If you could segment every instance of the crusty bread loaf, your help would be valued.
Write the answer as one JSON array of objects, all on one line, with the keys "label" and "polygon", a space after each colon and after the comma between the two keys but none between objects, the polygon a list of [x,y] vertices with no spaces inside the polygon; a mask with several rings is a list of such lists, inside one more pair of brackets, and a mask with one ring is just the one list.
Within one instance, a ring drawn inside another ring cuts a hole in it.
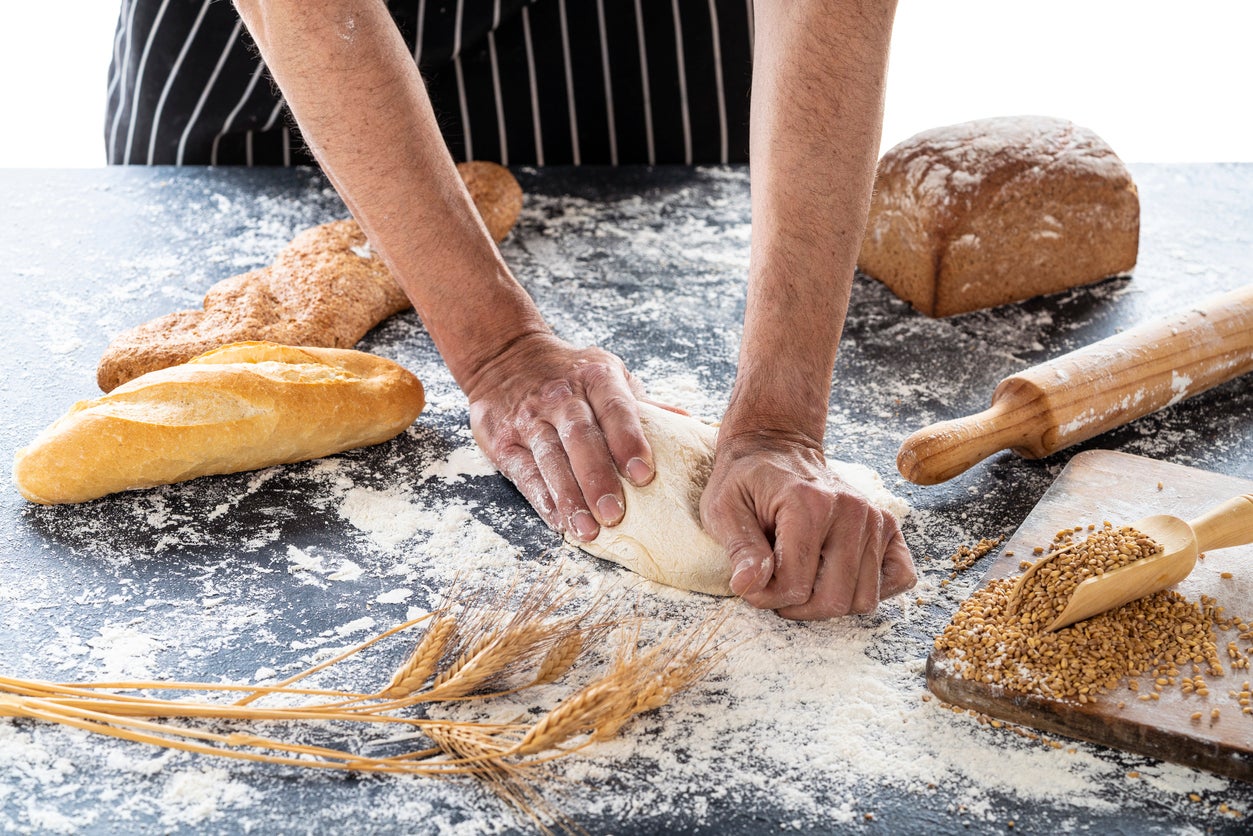
[{"label": "crusty bread loaf", "polygon": [[202,311],[178,311],[122,332],[108,345],[97,366],[97,383],[104,392],[146,373],[185,362],[202,353],[232,342],[262,340],[281,344],[351,348],[378,322],[409,307],[409,302],[380,259],[370,252],[365,236],[354,220],[329,223],[302,232],[280,252],[271,266],[220,281],[208,290]]},{"label": "crusty bread loaf", "polygon": [[1129,272],[1136,263],[1139,233],[1139,200],[1131,175],[1112,149],[1091,130],[1050,117],[1004,117],[969,122],[923,132],[890,149],[879,162],[867,228],[857,266],[927,316],[945,316],[1027,299]]},{"label": "crusty bread loaf", "polygon": [[424,406],[424,388],[415,376],[392,361],[355,350],[294,347],[262,342],[243,342],[216,349],[187,362],[141,376],[98,399],[80,402],[17,453],[12,475],[22,495],[34,503],[49,504],[82,502],[120,491],[173,483],[205,475],[237,472],[320,457],[390,439],[411,425]]},{"label": "crusty bread loaf", "polygon": [[522,208],[523,194],[520,185],[506,167],[487,161],[470,161],[457,164],[457,169],[489,231],[495,241],[499,243],[508,235],[519,217]]},{"label": "crusty bread loaf", "polygon": [[[408,308],[411,304],[354,220],[343,220],[305,230],[277,255],[273,265],[220,281],[207,291],[202,310],[180,311],[155,319],[117,335],[106,349],[97,367],[97,383],[105,393],[140,375],[183,362],[219,346],[238,341],[262,340],[291,345],[350,348],[383,319]],[[460,163],[458,169],[490,232],[498,242],[507,235],[522,210],[521,188],[507,169],[489,162]]]}]

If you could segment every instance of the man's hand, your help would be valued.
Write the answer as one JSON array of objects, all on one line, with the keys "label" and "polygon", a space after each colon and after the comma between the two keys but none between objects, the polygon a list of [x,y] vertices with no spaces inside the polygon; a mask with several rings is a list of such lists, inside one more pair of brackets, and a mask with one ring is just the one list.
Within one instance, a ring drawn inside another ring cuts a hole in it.
[{"label": "man's hand", "polygon": [[733,569],[732,590],[754,606],[776,610],[782,616],[795,619],[820,619],[873,611],[881,600],[913,587],[916,577],[912,560],[894,517],[874,507],[827,469],[822,453],[802,439],[765,434],[720,438],[713,473],[701,501],[702,522],[707,531],[727,548]]},{"label": "man's hand", "polygon": [[475,439],[490,459],[518,488],[550,526],[588,542],[598,536],[600,525],[615,526],[624,515],[624,496],[619,474],[641,487],[654,477],[653,456],[642,431],[636,400],[640,388],[618,357],[597,348],[577,349],[551,335],[538,332],[516,341],[475,375],[465,389],[470,401],[470,420]]},{"label": "man's hand", "polygon": [[751,603],[793,618],[821,618],[871,610],[881,599],[913,585],[912,563],[894,520],[874,509],[825,470],[822,453],[834,362],[848,307],[857,254],[864,234],[879,139],[894,0],[758,0],[753,4],[755,33],[750,130],[752,233],[744,332],[736,380],[722,424],[713,474],[702,500],[702,520],[711,535],[728,547],[733,566],[732,588]]}]

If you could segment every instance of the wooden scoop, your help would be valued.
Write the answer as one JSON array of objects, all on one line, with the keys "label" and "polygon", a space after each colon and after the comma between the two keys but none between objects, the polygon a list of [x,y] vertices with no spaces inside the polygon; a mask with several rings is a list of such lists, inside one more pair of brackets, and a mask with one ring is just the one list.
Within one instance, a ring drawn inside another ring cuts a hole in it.
[{"label": "wooden scoop", "polygon": [[[1065,608],[1045,630],[1053,631],[1099,614],[1178,583],[1190,574],[1201,552],[1253,543],[1253,493],[1230,499],[1189,522],[1175,516],[1157,515],[1138,520],[1130,525],[1164,547],[1160,553],[1135,561],[1101,575],[1088,578],[1076,586]],[[1021,576],[1010,594],[1010,612],[1015,611],[1025,581],[1053,558],[1071,549],[1073,544],[1053,552],[1036,562]]]}]

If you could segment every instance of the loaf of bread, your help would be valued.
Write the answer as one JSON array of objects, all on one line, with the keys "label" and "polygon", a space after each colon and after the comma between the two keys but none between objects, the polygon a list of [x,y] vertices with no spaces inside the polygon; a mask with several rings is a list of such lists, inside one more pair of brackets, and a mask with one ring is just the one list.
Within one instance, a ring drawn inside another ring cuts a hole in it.
[{"label": "loaf of bread", "polygon": [[1139,200],[1131,175],[1112,149],[1094,132],[1064,120],[1046,117],[1004,117],[969,122],[923,132],[890,149],[879,162],[866,232],[857,265],[923,314],[940,317],[1027,299],[1129,272],[1136,264],[1139,234]]},{"label": "loaf of bread", "polygon": [[[305,230],[277,255],[273,265],[220,281],[207,291],[202,310],[178,311],[123,332],[110,343],[97,366],[97,382],[103,392],[148,372],[182,363],[206,351],[235,341],[262,340],[291,345],[351,348],[380,321],[408,308],[411,304],[354,220],[343,220]],[[523,192],[508,170],[491,162],[460,163],[458,169],[491,233],[498,242],[507,235],[520,213]]]},{"label": "loaf of bread", "polygon": [[498,243],[504,240],[514,226],[521,212],[523,195],[520,185],[506,167],[487,161],[470,161],[457,164],[457,169],[492,237]]},{"label": "loaf of bread", "polygon": [[424,407],[424,390],[417,377],[392,361],[355,350],[293,347],[261,342],[243,342],[219,348],[181,364],[144,375],[95,400],[80,402],[17,453],[12,474],[21,494],[34,503],[51,504],[83,502],[116,492],[184,481],[204,475],[231,473],[321,457],[390,439],[409,427]]}]

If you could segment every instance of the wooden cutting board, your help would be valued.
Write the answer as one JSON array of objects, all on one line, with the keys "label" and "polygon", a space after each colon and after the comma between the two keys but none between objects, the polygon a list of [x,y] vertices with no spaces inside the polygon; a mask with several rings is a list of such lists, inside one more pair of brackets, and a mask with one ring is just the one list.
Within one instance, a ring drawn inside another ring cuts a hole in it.
[{"label": "wooden cutting board", "polygon": [[[1206,675],[1210,696],[1183,695],[1177,685],[1163,687],[1159,701],[1140,701],[1124,682],[1097,702],[1086,705],[1013,692],[957,677],[939,652],[933,652],[927,663],[928,686],[939,698],[998,719],[1204,769],[1245,781],[1253,781],[1253,714],[1244,714],[1230,690],[1240,691],[1246,681],[1253,680],[1253,670],[1232,670],[1225,649],[1230,640],[1252,656],[1253,647],[1234,632],[1217,632],[1218,648],[1227,672],[1221,677]],[[1166,513],[1190,519],[1222,500],[1253,491],[1252,481],[1117,452],[1089,451],[1075,455],[1014,535],[1002,547],[982,582],[1019,573],[1020,561],[1033,559],[1033,546],[1047,546],[1059,529],[1109,520],[1118,526],[1151,514]],[[1202,594],[1213,597],[1232,615],[1253,620],[1253,545],[1210,552],[1176,589],[1194,601]],[[1204,713],[1200,723],[1190,718],[1197,710]],[[1219,708],[1219,719],[1211,720],[1212,708]],[[1152,682],[1141,676],[1141,686]]]}]

